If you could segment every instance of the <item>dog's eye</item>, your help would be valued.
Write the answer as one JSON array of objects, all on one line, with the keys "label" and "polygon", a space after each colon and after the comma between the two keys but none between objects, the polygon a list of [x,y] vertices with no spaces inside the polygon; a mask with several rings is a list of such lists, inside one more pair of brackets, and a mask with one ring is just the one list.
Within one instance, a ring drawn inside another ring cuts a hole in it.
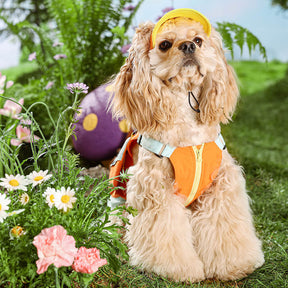
[{"label": "dog's eye", "polygon": [[202,39],[198,37],[197,37],[195,38],[194,38],[193,42],[195,42],[200,48],[202,44]]},{"label": "dog's eye", "polygon": [[172,47],[172,43],[166,40],[162,42],[159,44],[159,49],[164,52],[165,52]]}]

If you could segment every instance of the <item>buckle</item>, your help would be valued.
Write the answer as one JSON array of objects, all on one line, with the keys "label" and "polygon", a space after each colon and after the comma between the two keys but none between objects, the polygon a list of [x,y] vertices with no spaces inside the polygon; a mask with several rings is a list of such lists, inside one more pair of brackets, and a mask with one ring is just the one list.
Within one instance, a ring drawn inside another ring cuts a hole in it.
[{"label": "buckle", "polygon": [[141,146],[142,146],[141,143],[142,138],[142,134],[139,134],[139,136],[137,140],[137,143]]},{"label": "buckle", "polygon": [[166,147],[166,144],[163,144],[159,152],[158,151],[158,156],[162,158],[163,157],[162,154]]}]

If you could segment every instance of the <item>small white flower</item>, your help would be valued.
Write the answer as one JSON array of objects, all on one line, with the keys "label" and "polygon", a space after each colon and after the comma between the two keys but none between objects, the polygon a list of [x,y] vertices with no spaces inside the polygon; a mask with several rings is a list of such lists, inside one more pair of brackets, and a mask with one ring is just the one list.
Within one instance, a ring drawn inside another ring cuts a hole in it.
[{"label": "small white flower", "polygon": [[9,216],[17,215],[25,211],[25,209],[18,209],[20,210],[15,210],[6,214]]},{"label": "small white flower", "polygon": [[56,192],[55,199],[55,205],[58,210],[62,210],[61,209],[65,212],[67,212],[67,210],[73,208],[73,203],[77,202],[76,201],[76,197],[73,197],[75,193],[75,191],[69,187],[66,189],[63,187],[61,187],[61,190]]},{"label": "small white flower", "polygon": [[43,196],[46,198],[46,202],[49,206],[51,208],[54,206],[55,202],[54,202],[56,194],[57,194],[56,190],[53,188],[48,187],[44,193],[43,192]]},{"label": "small white flower", "polygon": [[27,176],[27,178],[31,181],[32,185],[32,187],[34,187],[39,184],[48,180],[52,177],[52,174],[47,174],[48,172],[48,170],[43,171],[41,170],[38,172],[34,171]]},{"label": "small white flower", "polygon": [[28,194],[26,193],[22,193],[19,198],[20,203],[23,205],[25,205],[29,202],[30,198]]},{"label": "small white flower", "polygon": [[8,197],[7,199],[5,194],[0,194],[0,223],[4,222],[2,221],[9,215],[5,212],[9,209],[9,206],[7,205],[9,205],[11,201]]},{"label": "small white flower", "polygon": [[5,174],[5,178],[0,178],[0,186],[2,186],[9,190],[10,191],[16,190],[20,190],[27,191],[27,185],[30,184],[29,180],[26,179],[25,176],[17,174],[16,176],[12,175]]}]

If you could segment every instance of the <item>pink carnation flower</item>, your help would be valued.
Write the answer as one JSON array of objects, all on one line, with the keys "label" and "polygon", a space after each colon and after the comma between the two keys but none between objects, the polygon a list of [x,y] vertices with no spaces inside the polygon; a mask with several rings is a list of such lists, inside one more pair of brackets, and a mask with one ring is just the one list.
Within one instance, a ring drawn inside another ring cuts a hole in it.
[{"label": "pink carnation flower", "polygon": [[49,265],[54,264],[58,268],[64,266],[71,266],[77,253],[77,249],[75,246],[75,239],[71,236],[67,235],[67,231],[60,225],[57,225],[52,227],[43,229],[40,234],[34,237],[33,244],[37,249],[37,253],[39,258],[36,262],[37,268],[37,273],[40,274],[44,273],[48,268]]},{"label": "pink carnation flower", "polygon": [[107,260],[105,259],[101,259],[99,250],[96,248],[92,248],[88,249],[84,247],[80,247],[78,251],[73,264],[72,267],[76,272],[85,273],[91,274],[96,272],[98,269],[100,267],[107,264]]}]

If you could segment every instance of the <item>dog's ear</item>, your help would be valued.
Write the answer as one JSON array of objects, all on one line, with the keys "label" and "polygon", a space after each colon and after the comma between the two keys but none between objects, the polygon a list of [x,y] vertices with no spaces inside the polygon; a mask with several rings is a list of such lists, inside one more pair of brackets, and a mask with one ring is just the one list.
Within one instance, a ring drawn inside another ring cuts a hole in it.
[{"label": "dog's ear", "polygon": [[217,63],[214,72],[208,72],[204,79],[199,99],[200,105],[199,104],[201,122],[209,125],[219,123],[228,123],[232,116],[236,107],[239,94],[236,78],[233,68],[227,63],[222,46],[222,40],[220,34],[213,28],[210,40],[215,51],[217,59],[216,58]]},{"label": "dog's ear", "polygon": [[169,93],[168,89],[158,77],[151,73],[149,53],[150,49],[150,41],[151,35],[154,25],[152,22],[147,22],[137,27],[128,56],[125,63],[121,68],[116,78],[114,86],[114,96],[111,103],[112,110],[114,117],[125,117],[134,129],[136,129],[141,133],[155,130],[157,128],[166,126],[173,112],[169,113],[173,106],[169,103],[169,97],[165,97],[165,92]]}]

